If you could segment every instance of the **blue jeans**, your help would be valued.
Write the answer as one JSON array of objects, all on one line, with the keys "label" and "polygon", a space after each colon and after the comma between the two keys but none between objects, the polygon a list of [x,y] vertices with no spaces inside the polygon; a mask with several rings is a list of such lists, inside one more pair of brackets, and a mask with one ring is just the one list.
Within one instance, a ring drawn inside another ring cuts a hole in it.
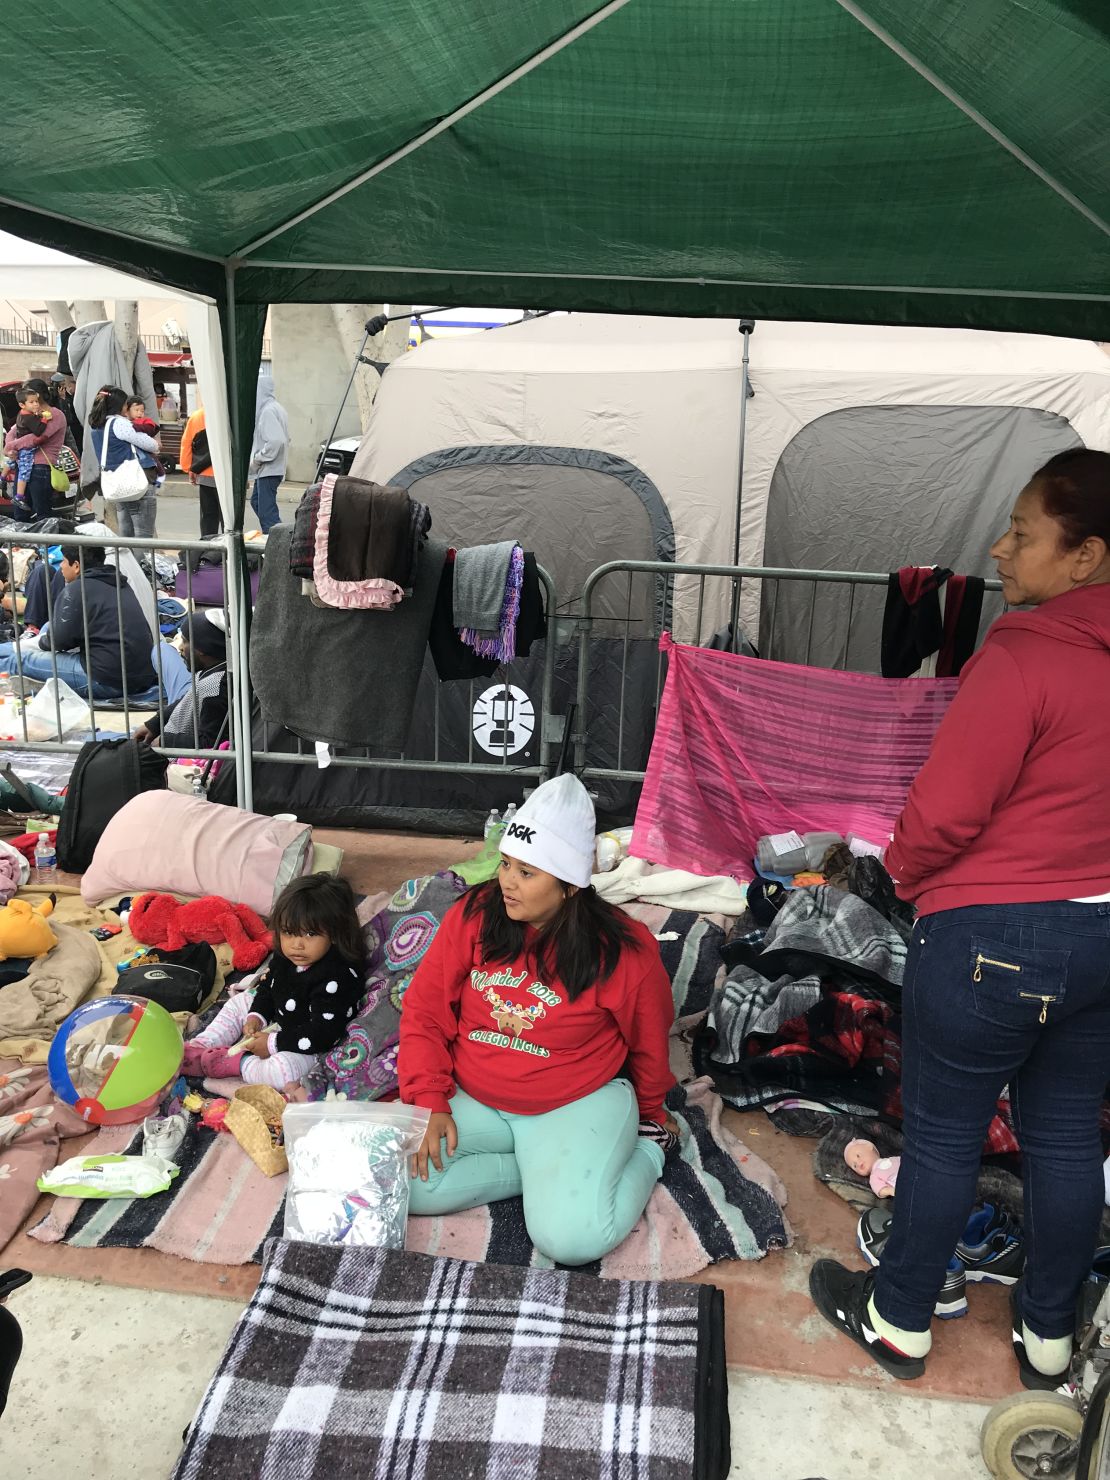
[{"label": "blue jeans", "polygon": [[905,1138],[889,1241],[883,1254],[873,1297],[880,1316],[906,1331],[926,1331],[946,1270],[974,1202],[982,1145],[1000,1093],[1009,1084],[1017,1134],[1022,1148],[1026,1251],[1022,1314],[1032,1332],[1046,1338],[1064,1337],[1073,1331],[1077,1293],[1090,1268],[1104,1202],[1099,1111],[1110,1074],[1110,904],[1055,903],[969,907],[939,912],[916,922],[903,987],[903,1090]]},{"label": "blue jeans", "polygon": [[50,482],[50,469],[44,464],[36,464],[32,467],[26,486],[24,497],[29,509],[26,513],[17,504],[13,507],[12,516],[25,522],[37,521],[53,517],[53,492]]},{"label": "blue jeans", "polygon": [[[44,681],[55,677],[55,663],[57,677],[82,697],[88,697],[89,685],[84,663],[77,654],[68,652],[22,651],[17,662],[13,643],[0,644],[0,664],[6,672],[15,675],[21,671],[24,677],[38,681]],[[121,689],[107,686],[94,680],[92,687],[93,700],[122,698]]]},{"label": "blue jeans", "polygon": [[263,533],[268,533],[270,529],[281,522],[277,499],[277,492],[282,480],[279,475],[255,478],[250,501],[252,507],[259,520]]}]

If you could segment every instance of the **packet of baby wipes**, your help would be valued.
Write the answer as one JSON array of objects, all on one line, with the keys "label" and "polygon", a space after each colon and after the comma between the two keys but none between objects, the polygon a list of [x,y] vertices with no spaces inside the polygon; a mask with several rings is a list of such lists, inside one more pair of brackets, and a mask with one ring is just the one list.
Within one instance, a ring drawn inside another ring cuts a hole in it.
[{"label": "packet of baby wipes", "polygon": [[179,1167],[161,1156],[96,1155],[70,1158],[39,1178],[36,1185],[40,1191],[73,1198],[144,1198],[167,1189],[179,1172]]}]

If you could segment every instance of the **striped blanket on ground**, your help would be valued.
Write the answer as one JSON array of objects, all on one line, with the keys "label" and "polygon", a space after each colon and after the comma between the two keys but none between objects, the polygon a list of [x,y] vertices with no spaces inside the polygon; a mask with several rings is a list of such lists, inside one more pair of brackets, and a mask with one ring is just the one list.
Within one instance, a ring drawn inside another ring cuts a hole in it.
[{"label": "striped blanket on ground", "polygon": [[[722,1103],[707,1078],[675,1089],[667,1103],[688,1128],[680,1156],[669,1163],[641,1219],[627,1239],[588,1272],[612,1279],[682,1279],[722,1259],[752,1260],[789,1243],[791,1235],[782,1210],[787,1194],[776,1174],[728,1130],[721,1120]],[[149,1247],[203,1263],[240,1264],[260,1261],[265,1238],[281,1234],[286,1177],[265,1178],[231,1137],[194,1124],[179,1154],[180,1175],[166,1192],[147,1199],[77,1200],[60,1198],[29,1234],[43,1243],[63,1242],[80,1247]],[[533,1247],[525,1229],[521,1198],[448,1216],[409,1219],[409,1249],[516,1266],[551,1266]],[[132,1139],[136,1151],[141,1133],[134,1127],[106,1127],[86,1153],[124,1150]]]},{"label": "striped blanket on ground", "polygon": [[432,1480],[481,1475],[536,1480],[616,1480],[725,1480],[729,1459],[722,1295],[710,1286],[599,1281],[557,1271],[515,1270],[396,1251],[332,1248],[276,1240],[268,1246],[261,1284],[240,1318],[189,1431],[173,1480],[242,1480],[242,1476],[280,1474],[294,1480],[419,1476]]}]

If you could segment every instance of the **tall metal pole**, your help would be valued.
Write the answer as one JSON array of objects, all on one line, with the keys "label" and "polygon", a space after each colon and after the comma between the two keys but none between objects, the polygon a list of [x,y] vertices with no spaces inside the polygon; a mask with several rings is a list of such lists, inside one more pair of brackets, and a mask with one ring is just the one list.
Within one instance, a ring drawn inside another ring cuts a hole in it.
[{"label": "tall metal pole", "polygon": [[753,320],[741,319],[739,325],[739,331],[743,337],[741,398],[739,436],[738,477],[732,561],[733,565],[739,565],[741,517],[744,471],[746,432],[747,404],[750,394],[749,368],[750,360],[750,337],[756,325]]},{"label": "tall metal pole", "polygon": [[[732,563],[736,567],[740,562],[741,528],[747,413],[747,405],[751,392],[749,376],[750,350],[750,337],[756,327],[753,319],[740,319],[739,330],[743,338],[738,467]],[[740,581],[738,577],[733,583],[729,636],[730,651],[740,651],[740,638],[738,627],[740,592]]]}]

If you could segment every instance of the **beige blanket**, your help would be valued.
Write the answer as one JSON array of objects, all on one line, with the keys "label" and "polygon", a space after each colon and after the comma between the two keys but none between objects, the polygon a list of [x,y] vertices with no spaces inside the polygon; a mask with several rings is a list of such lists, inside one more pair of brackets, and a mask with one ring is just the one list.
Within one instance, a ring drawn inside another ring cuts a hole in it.
[{"label": "beige blanket", "polygon": [[[103,924],[120,922],[114,912],[85,904],[78,890],[60,886],[53,890],[30,885],[18,892],[36,905],[51,891],[58,897],[51,924],[59,938],[59,946],[33,964],[27,977],[0,989],[0,1057],[14,1057],[26,1064],[44,1064],[56,1029],[75,1007],[87,999],[109,995],[122,988],[116,963],[140,947],[127,928],[106,942],[97,942],[90,932]],[[220,991],[231,961],[230,946],[216,946],[217,970],[213,993]],[[174,1015],[184,1025],[189,1014]]]}]

